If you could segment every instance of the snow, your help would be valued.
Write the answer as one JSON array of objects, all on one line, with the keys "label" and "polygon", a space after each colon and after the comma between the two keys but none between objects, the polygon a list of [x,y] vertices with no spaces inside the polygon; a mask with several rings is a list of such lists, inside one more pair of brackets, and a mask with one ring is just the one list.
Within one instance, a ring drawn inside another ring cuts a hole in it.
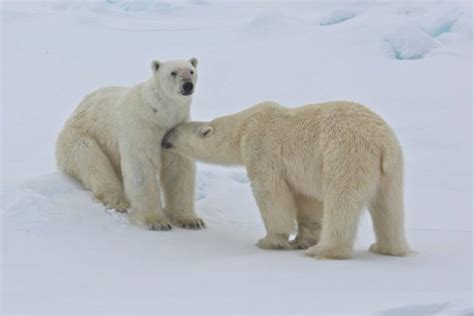
[{"label": "snow", "polygon": [[[203,314],[283,314],[466,315],[474,313],[472,297],[472,4],[445,2],[297,2],[131,1],[2,1],[2,217],[2,314]],[[169,232],[148,232],[130,225],[126,215],[104,210],[77,182],[55,170],[54,143],[59,129],[84,95],[103,85],[132,85],[150,76],[150,61],[198,56],[200,77],[192,109],[193,119],[206,120],[240,110],[268,98],[288,106],[339,99],[353,100],[368,105],[391,124],[404,147],[406,164],[406,210],[408,237],[415,253],[405,258],[379,256],[366,251],[374,238],[367,214],[363,217],[352,261],[320,261],[304,256],[301,251],[264,251],[253,245],[265,233],[244,169],[198,165],[196,208],[209,227],[199,232],[176,228]]]},{"label": "snow", "polygon": [[352,18],[356,16],[357,12],[350,10],[336,10],[331,12],[326,16],[321,19],[320,24],[322,26],[335,24],[343,22]]},{"label": "snow", "polygon": [[393,50],[396,59],[417,59],[422,58],[439,44],[428,34],[417,26],[415,25],[407,25],[398,29],[394,33],[387,35],[386,40]]},{"label": "snow", "polygon": [[472,28],[465,27],[466,21],[468,18],[464,16],[467,13],[453,9],[445,9],[445,11],[439,13],[437,12],[431,15],[416,18],[406,22],[393,32],[387,35],[385,39],[393,50],[395,58],[400,59],[417,59],[422,58],[432,50],[440,46],[444,42],[449,42],[451,38],[458,36],[464,36],[468,38],[472,38]]}]

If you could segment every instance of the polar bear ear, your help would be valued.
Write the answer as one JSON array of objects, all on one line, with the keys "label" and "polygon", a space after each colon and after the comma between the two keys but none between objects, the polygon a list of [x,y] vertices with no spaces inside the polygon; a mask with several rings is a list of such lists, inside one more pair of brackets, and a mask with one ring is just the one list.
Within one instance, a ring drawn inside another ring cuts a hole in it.
[{"label": "polar bear ear", "polygon": [[190,59],[189,58],[189,62],[195,67],[197,67],[198,61],[199,60],[195,57],[194,57]]},{"label": "polar bear ear", "polygon": [[158,60],[154,60],[153,62],[152,60],[151,66],[153,73],[156,73],[158,70],[161,64]]},{"label": "polar bear ear", "polygon": [[209,126],[202,126],[198,128],[198,135],[203,138],[210,136],[213,132],[214,131],[213,127]]}]

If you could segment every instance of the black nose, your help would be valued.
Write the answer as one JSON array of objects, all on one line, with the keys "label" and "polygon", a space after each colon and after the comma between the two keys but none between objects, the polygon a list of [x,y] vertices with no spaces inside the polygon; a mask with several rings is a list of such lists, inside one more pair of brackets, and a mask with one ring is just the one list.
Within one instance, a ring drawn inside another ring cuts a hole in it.
[{"label": "black nose", "polygon": [[186,92],[191,92],[193,89],[193,83],[191,82],[187,82],[183,84],[183,91]]},{"label": "black nose", "polygon": [[163,141],[161,145],[162,147],[167,149],[172,147],[172,144],[170,142],[164,141]]}]

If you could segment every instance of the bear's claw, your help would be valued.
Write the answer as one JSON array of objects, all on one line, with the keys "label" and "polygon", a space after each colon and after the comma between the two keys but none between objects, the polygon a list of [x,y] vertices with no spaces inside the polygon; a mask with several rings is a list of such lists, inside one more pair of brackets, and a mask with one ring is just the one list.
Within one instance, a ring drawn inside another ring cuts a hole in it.
[{"label": "bear's claw", "polygon": [[158,214],[150,213],[142,213],[132,212],[130,215],[130,222],[151,231],[167,231],[173,229],[170,223],[165,217]]},{"label": "bear's claw", "polygon": [[205,223],[202,219],[198,218],[189,218],[187,219],[178,219],[174,221],[176,225],[182,228],[191,229],[202,229],[206,227]]},{"label": "bear's claw", "polygon": [[172,227],[170,224],[166,223],[151,223],[147,225],[149,230],[156,231],[168,231],[172,229]]}]

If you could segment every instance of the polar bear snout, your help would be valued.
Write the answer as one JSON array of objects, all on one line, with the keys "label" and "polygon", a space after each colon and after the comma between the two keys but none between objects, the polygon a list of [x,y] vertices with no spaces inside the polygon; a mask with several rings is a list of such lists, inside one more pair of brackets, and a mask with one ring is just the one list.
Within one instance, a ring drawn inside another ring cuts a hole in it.
[{"label": "polar bear snout", "polygon": [[173,132],[173,128],[172,130],[168,131],[164,137],[161,143],[161,147],[167,149],[171,148],[172,147],[171,138],[171,133]]},{"label": "polar bear snout", "polygon": [[185,81],[187,82],[184,82],[181,88],[181,93],[184,95],[189,95],[193,93],[194,88],[194,84],[190,81]]},{"label": "polar bear snout", "polygon": [[164,141],[163,141],[161,145],[163,148],[168,149],[172,147],[172,144],[170,142]]}]

